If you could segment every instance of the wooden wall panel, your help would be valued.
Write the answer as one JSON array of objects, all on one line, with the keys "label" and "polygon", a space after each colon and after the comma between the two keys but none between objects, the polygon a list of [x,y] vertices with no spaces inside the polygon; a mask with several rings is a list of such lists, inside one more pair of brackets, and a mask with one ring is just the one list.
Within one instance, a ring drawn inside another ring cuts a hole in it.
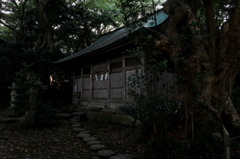
[{"label": "wooden wall panel", "polygon": [[90,89],[90,80],[92,79],[88,78],[83,78],[83,89]]},{"label": "wooden wall panel", "polygon": [[[74,92],[81,92],[82,82],[82,80],[80,79],[75,79],[74,86]],[[77,91],[75,91],[75,85],[77,85]]]},{"label": "wooden wall panel", "polygon": [[110,98],[113,99],[123,99],[123,89],[119,88],[121,89],[111,89],[110,92]]},{"label": "wooden wall panel", "polygon": [[[103,79],[101,82],[100,78],[98,81],[94,80],[93,85],[93,87],[98,89],[99,88],[108,88],[108,80]],[[105,77],[105,76],[104,75],[104,77]]]},{"label": "wooden wall panel", "polygon": [[85,98],[90,98],[90,90],[83,90],[83,92],[82,97]]},{"label": "wooden wall panel", "polygon": [[106,89],[101,89],[99,90],[94,90],[93,93],[93,98],[100,99],[104,99],[108,98],[108,90]]},{"label": "wooden wall panel", "polygon": [[125,80],[123,78],[123,73],[121,72],[119,73],[114,73],[110,75],[111,88],[116,88],[123,87],[125,83]]}]

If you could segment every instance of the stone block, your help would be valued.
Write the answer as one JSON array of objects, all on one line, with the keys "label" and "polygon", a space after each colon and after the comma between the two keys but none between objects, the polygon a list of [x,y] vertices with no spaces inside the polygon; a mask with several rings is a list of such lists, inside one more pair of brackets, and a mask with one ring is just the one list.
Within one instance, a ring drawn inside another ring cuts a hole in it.
[{"label": "stone block", "polygon": [[111,119],[111,123],[116,124],[120,124],[121,116],[122,115],[116,114],[112,114]]},{"label": "stone block", "polygon": [[85,112],[81,111],[79,112],[74,112],[70,114],[73,116],[86,116],[87,113]]},{"label": "stone block", "polygon": [[115,113],[116,111],[116,109],[112,109],[106,108],[101,110],[102,112],[111,113]]},{"label": "stone block", "polygon": [[111,114],[102,112],[99,112],[97,116],[97,121],[107,123],[111,121]]},{"label": "stone block", "polygon": [[62,107],[61,111],[65,113],[71,113],[72,112],[72,108],[70,107]]},{"label": "stone block", "polygon": [[121,126],[122,125],[129,126],[133,126],[133,123],[134,119],[132,117],[124,115],[122,115],[120,121]]},{"label": "stone block", "polygon": [[93,121],[97,119],[98,112],[90,111],[88,111],[87,116],[87,118],[91,121]]},{"label": "stone block", "polygon": [[14,117],[14,110],[9,110],[11,109],[7,110],[4,112],[6,117]]},{"label": "stone block", "polygon": [[89,104],[88,107],[91,108],[106,108],[107,106],[103,104]]},{"label": "stone block", "polygon": [[103,109],[101,108],[99,108],[89,107],[86,109],[89,111],[99,112]]}]

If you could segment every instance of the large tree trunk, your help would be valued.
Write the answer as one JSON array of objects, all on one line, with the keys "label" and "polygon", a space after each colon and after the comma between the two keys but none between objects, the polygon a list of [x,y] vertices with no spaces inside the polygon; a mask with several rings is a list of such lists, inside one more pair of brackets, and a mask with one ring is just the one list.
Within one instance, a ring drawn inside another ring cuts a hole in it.
[{"label": "large tree trunk", "polygon": [[41,35],[39,36],[37,40],[39,42],[43,42],[40,44],[40,48],[46,47],[49,53],[53,52],[54,44],[53,36],[52,31],[52,26],[51,26],[49,21],[47,17],[47,12],[46,10],[49,0],[45,0],[47,1],[43,4],[38,0],[34,0],[35,4],[36,7],[39,13],[39,22],[44,29],[44,32],[43,41],[39,40],[41,39]]},{"label": "large tree trunk", "polygon": [[[165,35],[160,35],[159,40],[155,40],[155,48],[166,52],[171,56],[177,59],[184,58],[184,61],[179,61],[176,65],[179,75],[184,77],[184,80],[179,80],[183,88],[182,91],[184,99],[188,103],[193,103],[210,112],[212,116],[218,123],[223,124],[223,129],[227,129],[232,136],[236,136],[235,132],[240,128],[240,123],[239,116],[232,102],[230,97],[233,85],[240,66],[240,16],[240,2],[238,2],[233,10],[229,20],[222,26],[221,30],[216,31],[216,26],[214,22],[214,5],[213,0],[202,0],[206,13],[206,21],[209,38],[202,38],[204,34],[195,16],[197,6],[199,6],[199,0],[190,0],[186,1],[180,0],[169,0],[163,4],[165,13],[169,15],[169,21],[168,28]],[[186,40],[181,38],[179,30],[183,26],[187,27],[187,31]],[[193,5],[195,8],[190,9]]]}]

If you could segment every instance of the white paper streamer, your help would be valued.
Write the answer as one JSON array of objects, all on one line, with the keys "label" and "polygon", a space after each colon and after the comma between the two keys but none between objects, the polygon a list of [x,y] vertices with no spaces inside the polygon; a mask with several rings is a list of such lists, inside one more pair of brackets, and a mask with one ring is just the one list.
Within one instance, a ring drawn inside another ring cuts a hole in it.
[{"label": "white paper streamer", "polygon": [[98,81],[98,75],[96,73],[95,76],[96,81]]},{"label": "white paper streamer", "polygon": [[100,80],[102,81],[104,77],[104,74],[101,74]]},{"label": "white paper streamer", "polygon": [[77,85],[74,85],[74,92],[77,92]]},{"label": "white paper streamer", "polygon": [[106,73],[105,76],[105,80],[109,79],[108,78],[108,73]]}]

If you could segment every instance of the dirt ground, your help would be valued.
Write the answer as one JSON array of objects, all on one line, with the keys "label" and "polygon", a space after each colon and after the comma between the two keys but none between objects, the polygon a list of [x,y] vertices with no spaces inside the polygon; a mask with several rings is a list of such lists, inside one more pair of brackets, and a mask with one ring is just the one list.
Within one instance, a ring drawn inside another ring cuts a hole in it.
[{"label": "dirt ground", "polygon": [[[97,153],[89,149],[85,142],[83,142],[81,138],[77,138],[77,133],[73,131],[71,125],[68,124],[68,120],[58,120],[54,126],[46,128],[33,128],[35,129],[24,128],[18,123],[7,123],[9,124],[0,123],[0,159],[67,159],[98,159]],[[130,128],[128,127],[121,126],[103,123],[85,121],[81,123],[86,129],[90,130],[90,132],[112,150],[119,154],[131,154],[135,158],[139,158],[143,151],[142,147],[134,143],[134,137],[130,133]]]}]

